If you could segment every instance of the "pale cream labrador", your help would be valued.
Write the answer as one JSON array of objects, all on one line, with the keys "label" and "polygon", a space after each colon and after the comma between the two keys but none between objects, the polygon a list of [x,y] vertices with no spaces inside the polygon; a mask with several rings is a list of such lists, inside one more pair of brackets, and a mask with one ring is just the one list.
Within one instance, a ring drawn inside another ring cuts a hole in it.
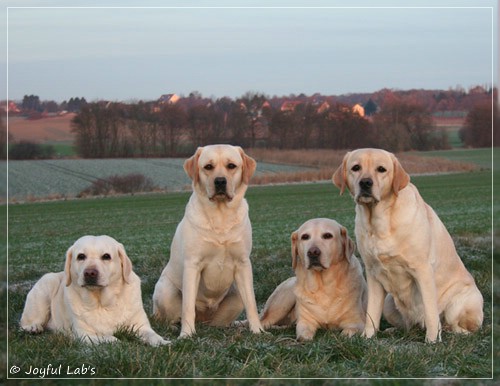
[{"label": "pale cream labrador", "polygon": [[358,248],[365,264],[368,289],[367,317],[364,332],[365,337],[372,337],[379,328],[382,313],[393,326],[407,328],[418,325],[426,329],[426,342],[440,341],[442,327],[455,332],[467,333],[479,329],[483,320],[483,298],[472,277],[457,254],[452,238],[432,208],[424,202],[417,189],[410,181],[410,177],[393,154],[379,149],[359,149],[346,154],[342,163],[333,175],[333,182],[343,191],[347,186],[356,203],[355,230]]},{"label": "pale cream labrador", "polygon": [[193,192],[186,207],[184,217],[177,227],[171,246],[170,258],[155,287],[153,298],[155,316],[171,323],[181,322],[181,330],[180,337],[187,337],[195,334],[195,321],[206,323],[214,326],[229,326],[245,308],[251,331],[258,334],[262,329],[257,311],[253,285],[253,277],[250,256],[252,245],[252,231],[248,211],[248,205],[244,196],[250,179],[256,168],[256,162],[239,147],[228,145],[212,145],[198,148],[195,154],[185,162],[184,169],[192,180]]},{"label": "pale cream labrador", "polygon": [[33,333],[38,333],[47,330],[67,332],[86,342],[112,342],[118,339],[112,335],[118,328],[130,328],[146,343],[156,346],[170,343],[152,330],[143,307],[139,277],[132,271],[132,264],[122,244],[108,236],[84,236],[77,240],[67,251],[64,272],[45,274],[35,285],[28,294],[20,325],[23,330]]},{"label": "pale cream labrador", "polygon": [[346,228],[340,225],[334,220],[319,218],[310,220],[301,225],[291,236],[292,264],[296,276],[288,279],[279,285],[267,301],[262,313],[261,322],[265,328],[275,325],[288,325],[296,321],[296,338],[301,341],[312,340],[318,328],[341,329],[343,334],[350,336],[363,330],[365,323],[366,301],[366,285],[360,262],[354,254],[355,244],[348,236]]}]

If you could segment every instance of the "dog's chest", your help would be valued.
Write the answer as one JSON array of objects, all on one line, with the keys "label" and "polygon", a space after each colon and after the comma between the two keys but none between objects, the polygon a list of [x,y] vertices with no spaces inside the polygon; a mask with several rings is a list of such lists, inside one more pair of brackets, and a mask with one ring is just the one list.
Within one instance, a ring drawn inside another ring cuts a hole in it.
[{"label": "dog's chest", "polygon": [[385,228],[379,229],[375,228],[375,227],[360,221],[356,225],[355,234],[356,232],[357,246],[366,265],[377,264],[391,264],[390,256],[397,254],[396,247],[393,238]]},{"label": "dog's chest", "polygon": [[201,274],[205,273],[211,276],[217,276],[225,274],[232,273],[236,266],[236,261],[235,252],[241,248],[236,247],[232,248],[229,246],[225,247],[221,247],[216,250],[209,256],[205,260],[204,268]]},{"label": "dog's chest", "polygon": [[375,277],[383,286],[386,291],[393,294],[399,294],[403,297],[407,294],[411,293],[414,285],[414,281],[410,274],[411,270],[410,265],[392,235],[382,227],[382,230],[369,226],[357,224],[356,231],[357,243],[368,275]]},{"label": "dog's chest", "polygon": [[203,261],[201,269],[201,276],[202,282],[207,289],[217,292],[228,288],[234,280],[234,274],[237,268],[238,264],[241,264],[241,259],[245,257],[244,247],[238,242],[225,242],[227,243],[216,244],[210,249],[210,253],[206,255]]},{"label": "dog's chest", "polygon": [[308,293],[299,294],[298,301],[298,306],[300,318],[304,318],[314,320],[324,328],[338,328],[340,323],[345,317],[346,310],[350,312],[355,309],[352,306],[354,298],[348,299],[344,293],[338,293],[332,294],[321,291],[314,294]]},{"label": "dog's chest", "polygon": [[234,234],[244,232],[245,228],[251,229],[249,224],[248,211],[248,205],[244,199],[240,205],[233,208],[226,208],[222,207],[212,208],[206,208],[202,206],[193,204],[188,206],[186,210],[186,217],[189,223],[191,223],[198,233],[203,232],[208,239],[214,239],[223,242],[232,238],[234,241]]},{"label": "dog's chest", "polygon": [[[72,306],[72,313],[78,317],[78,324],[86,330],[93,331],[98,334],[113,334],[119,325],[126,325],[129,320],[133,317],[136,312],[136,309],[126,302],[123,298],[119,297],[112,302],[108,302],[105,304],[88,299],[77,307]],[[128,296],[129,300],[132,296]]]}]

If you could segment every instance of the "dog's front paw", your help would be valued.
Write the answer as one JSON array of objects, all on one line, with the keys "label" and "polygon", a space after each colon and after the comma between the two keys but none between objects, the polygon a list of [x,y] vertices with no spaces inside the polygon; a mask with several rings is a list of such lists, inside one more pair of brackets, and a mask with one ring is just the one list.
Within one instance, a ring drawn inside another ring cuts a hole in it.
[{"label": "dog's front paw", "polygon": [[296,331],[297,341],[302,342],[310,341],[314,338],[316,331],[316,326],[312,326],[299,321],[296,327]]},{"label": "dog's front paw", "polygon": [[248,327],[249,325],[248,320],[243,320],[241,321],[233,321],[231,324],[232,327]]},{"label": "dog's front paw", "polygon": [[153,346],[156,347],[164,345],[168,345],[172,343],[170,340],[167,340],[159,336],[155,339],[150,339],[148,343]]},{"label": "dog's front paw", "polygon": [[251,332],[255,334],[259,334],[265,332],[265,330],[259,321],[258,323],[254,323],[249,325],[250,329]]},{"label": "dog's front paw", "polygon": [[20,326],[23,331],[33,334],[38,334],[42,332],[43,332],[44,328],[42,324],[38,323],[33,323],[31,324],[23,324]]},{"label": "dog's front paw", "polygon": [[196,334],[196,330],[193,328],[186,328],[188,329],[183,328],[182,327],[181,332],[179,336],[179,339],[189,338]]},{"label": "dog's front paw", "polygon": [[375,335],[375,331],[376,332],[374,328],[365,328],[362,334],[362,337],[367,338],[371,338]]},{"label": "dog's front paw", "polygon": [[148,330],[150,331],[144,331],[140,336],[142,340],[146,343],[152,345],[150,346],[158,347],[158,346],[171,344],[170,340],[165,339],[152,330]]},{"label": "dog's front paw", "polygon": [[351,337],[360,332],[360,330],[356,328],[346,328],[342,330],[341,335],[348,336],[346,337]]},{"label": "dog's front paw", "polygon": [[436,335],[437,334],[429,334],[427,333],[425,338],[425,342],[428,343],[436,343],[441,342],[441,335],[440,333]]},{"label": "dog's front paw", "polygon": [[441,342],[441,334],[442,328],[440,323],[438,323],[437,328],[431,328],[427,327],[426,330],[426,335],[425,342],[428,343],[432,343]]}]

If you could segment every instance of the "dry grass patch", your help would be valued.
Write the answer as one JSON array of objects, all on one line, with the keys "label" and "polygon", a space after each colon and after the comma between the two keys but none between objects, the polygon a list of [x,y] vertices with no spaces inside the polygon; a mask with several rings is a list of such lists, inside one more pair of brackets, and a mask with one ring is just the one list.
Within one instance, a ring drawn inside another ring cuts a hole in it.
[{"label": "dry grass patch", "polygon": [[[257,185],[275,183],[312,181],[326,180],[330,179],[334,171],[341,163],[346,151],[344,150],[329,150],[325,149],[309,150],[288,150],[266,149],[251,149],[246,152],[259,162],[284,164],[318,168],[317,170],[294,172],[286,172],[274,174],[268,174],[260,176],[253,176],[251,183]],[[476,164],[454,161],[438,157],[422,157],[415,153],[398,153],[396,155],[405,169],[410,174],[427,174],[461,172],[473,171],[478,169]]]},{"label": "dry grass patch", "polygon": [[69,113],[62,116],[57,116],[31,120],[19,116],[9,117],[9,134],[17,141],[24,140],[42,143],[48,141],[62,142],[63,141],[73,141],[75,137],[71,130],[71,121],[76,114],[74,113]]}]

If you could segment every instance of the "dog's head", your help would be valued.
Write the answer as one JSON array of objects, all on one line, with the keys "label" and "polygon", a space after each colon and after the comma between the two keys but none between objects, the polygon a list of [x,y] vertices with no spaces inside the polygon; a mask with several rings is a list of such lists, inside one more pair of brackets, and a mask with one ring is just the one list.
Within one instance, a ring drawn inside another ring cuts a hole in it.
[{"label": "dog's head", "polygon": [[240,188],[246,189],[250,179],[256,168],[256,163],[254,159],[245,154],[241,147],[228,145],[210,145],[203,147],[199,147],[194,155],[185,161],[184,168],[186,172],[193,182],[193,188],[200,194],[207,197],[212,202],[231,202]]},{"label": "dog's head", "polygon": [[129,282],[129,277],[132,271],[132,264],[124,249],[123,245],[112,238],[108,236],[84,236],[77,240],[68,250],[66,254],[65,273],[67,287],[75,282],[78,286],[93,290],[106,287],[113,283],[123,280],[127,283]]},{"label": "dog's head", "polygon": [[351,257],[355,250],[354,242],[348,237],[346,228],[342,226],[335,221],[328,219],[320,218],[310,220],[301,225],[298,230],[292,233],[291,238],[292,260],[292,266],[294,270],[300,265],[308,270],[323,271],[343,261],[349,262]]},{"label": "dog's head", "polygon": [[374,205],[386,198],[391,194],[398,195],[399,191],[407,186],[410,180],[409,176],[405,171],[398,160],[393,154],[381,149],[358,149],[345,155],[342,163],[335,172],[332,179],[335,185],[340,188],[342,194],[346,186],[356,202],[361,205]]}]

